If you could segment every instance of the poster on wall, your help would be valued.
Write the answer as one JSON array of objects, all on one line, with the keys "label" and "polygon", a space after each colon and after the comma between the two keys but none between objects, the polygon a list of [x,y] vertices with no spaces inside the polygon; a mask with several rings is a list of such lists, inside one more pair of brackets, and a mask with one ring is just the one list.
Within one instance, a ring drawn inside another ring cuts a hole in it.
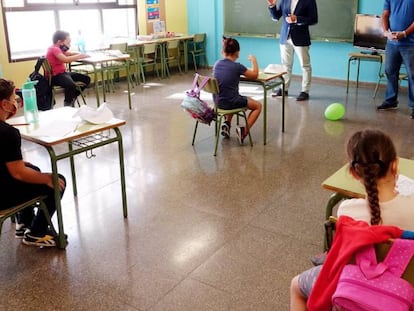
[{"label": "poster on wall", "polygon": [[159,20],[160,18],[160,9],[159,0],[147,0],[147,19],[150,21]]},{"label": "poster on wall", "polygon": [[158,20],[160,17],[160,12],[159,8],[154,8],[152,7],[150,8],[151,7],[147,8],[147,19],[150,20]]}]

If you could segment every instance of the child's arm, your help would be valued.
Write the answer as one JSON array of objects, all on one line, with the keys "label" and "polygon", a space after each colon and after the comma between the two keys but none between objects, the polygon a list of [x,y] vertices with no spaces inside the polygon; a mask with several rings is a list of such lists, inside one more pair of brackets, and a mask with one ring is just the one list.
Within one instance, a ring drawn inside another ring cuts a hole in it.
[{"label": "child's arm", "polygon": [[252,65],[252,69],[247,69],[245,73],[244,72],[244,76],[248,79],[254,80],[255,79],[258,77],[259,71],[257,60],[255,56],[253,55],[249,55],[248,58],[251,61]]}]

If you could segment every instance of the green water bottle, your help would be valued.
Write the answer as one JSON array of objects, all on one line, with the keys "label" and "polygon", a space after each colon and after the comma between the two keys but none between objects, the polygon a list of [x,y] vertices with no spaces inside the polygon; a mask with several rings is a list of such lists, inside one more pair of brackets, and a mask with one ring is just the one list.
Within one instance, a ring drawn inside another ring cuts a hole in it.
[{"label": "green water bottle", "polygon": [[34,87],[38,82],[37,80],[33,81],[29,79],[24,85],[23,83],[22,92],[24,107],[24,116],[27,123],[36,123],[39,121],[39,117],[37,103],[36,90]]}]

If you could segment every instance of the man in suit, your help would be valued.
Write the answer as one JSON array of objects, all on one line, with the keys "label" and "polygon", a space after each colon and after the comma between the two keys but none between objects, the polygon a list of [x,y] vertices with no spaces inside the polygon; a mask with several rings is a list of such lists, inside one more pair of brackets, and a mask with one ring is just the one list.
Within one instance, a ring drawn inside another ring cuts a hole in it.
[{"label": "man in suit", "polygon": [[[289,89],[293,63],[294,52],[299,59],[302,70],[302,82],[301,91],[296,100],[301,101],[308,100],[311,81],[311,67],[309,50],[311,43],[310,39],[309,26],[318,23],[317,5],[315,0],[280,0],[279,4],[276,0],[267,0],[271,16],[273,20],[277,21],[282,17],[282,25],[280,35],[280,49],[282,65],[286,68],[287,73],[285,77],[286,89],[285,87],[286,96]],[[273,96],[282,96],[282,89],[274,90]]]}]

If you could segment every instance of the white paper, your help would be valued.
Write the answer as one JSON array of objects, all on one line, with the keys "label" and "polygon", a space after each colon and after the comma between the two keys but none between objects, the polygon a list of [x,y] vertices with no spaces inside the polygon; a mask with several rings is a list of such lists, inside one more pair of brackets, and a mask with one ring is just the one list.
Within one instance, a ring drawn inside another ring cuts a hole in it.
[{"label": "white paper", "polygon": [[39,128],[29,133],[33,136],[40,137],[63,137],[74,131],[78,125],[80,121],[78,120],[55,120],[47,122],[42,122]]},{"label": "white paper", "polygon": [[268,73],[275,74],[279,73],[284,72],[286,71],[283,65],[277,64],[270,64],[264,69],[264,73]]},{"label": "white paper", "polygon": [[93,124],[102,124],[107,122],[113,118],[113,114],[111,110],[107,107],[106,103],[103,103],[100,107],[96,108],[93,108],[85,105],[80,108],[73,116],[74,117],[79,117],[83,120]]},{"label": "white paper", "polygon": [[401,195],[414,195],[414,180],[406,176],[400,174],[397,181],[397,185],[396,187],[398,191]]}]

